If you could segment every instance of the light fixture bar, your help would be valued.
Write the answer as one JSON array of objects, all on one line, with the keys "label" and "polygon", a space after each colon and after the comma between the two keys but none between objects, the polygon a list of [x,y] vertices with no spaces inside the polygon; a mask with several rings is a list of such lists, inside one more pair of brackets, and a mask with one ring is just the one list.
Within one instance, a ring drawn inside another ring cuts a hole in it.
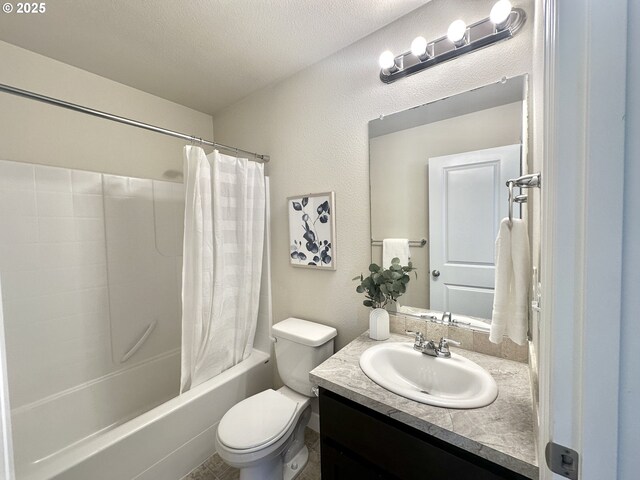
[{"label": "light fixture bar", "polygon": [[521,8],[513,8],[506,22],[506,27],[501,28],[492,22],[489,17],[467,26],[464,43],[457,46],[445,35],[428,43],[427,50],[431,55],[425,55],[424,59],[415,55],[409,51],[395,57],[395,64],[403,67],[392,71],[381,69],[380,74],[381,81],[388,84],[436,65],[504,40],[512,38],[522,27],[526,20],[526,13]]}]

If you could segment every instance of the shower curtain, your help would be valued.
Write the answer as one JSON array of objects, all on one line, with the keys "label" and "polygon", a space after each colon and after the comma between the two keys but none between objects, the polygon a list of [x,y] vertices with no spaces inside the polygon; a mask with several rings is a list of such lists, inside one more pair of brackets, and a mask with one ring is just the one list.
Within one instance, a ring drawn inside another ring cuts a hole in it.
[{"label": "shower curtain", "polygon": [[265,190],[264,165],[221,154],[217,150],[207,156],[201,147],[186,146],[184,151],[186,196],[183,258],[182,309],[182,345],[181,392],[188,390],[247,358],[251,353],[256,329],[260,291],[265,221]]}]

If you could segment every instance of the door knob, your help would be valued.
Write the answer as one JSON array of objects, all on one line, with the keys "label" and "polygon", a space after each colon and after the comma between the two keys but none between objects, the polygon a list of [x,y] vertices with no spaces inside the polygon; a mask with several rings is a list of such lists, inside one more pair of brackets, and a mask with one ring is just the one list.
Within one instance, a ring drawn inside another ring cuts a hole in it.
[{"label": "door knob", "polygon": [[440,275],[440,274],[439,270],[433,270],[432,272],[432,276],[435,278],[439,277]]}]

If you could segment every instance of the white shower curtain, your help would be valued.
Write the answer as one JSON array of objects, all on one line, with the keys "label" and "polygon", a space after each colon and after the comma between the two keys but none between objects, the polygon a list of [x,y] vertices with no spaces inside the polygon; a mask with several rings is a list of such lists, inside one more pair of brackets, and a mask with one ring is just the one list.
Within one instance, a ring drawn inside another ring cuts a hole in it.
[{"label": "white shower curtain", "polygon": [[217,150],[207,156],[201,147],[186,146],[184,168],[186,195],[183,261],[182,310],[182,353],[181,392],[187,391],[250,356],[255,335],[259,302],[265,223],[265,189],[264,168],[262,164],[221,154]]}]

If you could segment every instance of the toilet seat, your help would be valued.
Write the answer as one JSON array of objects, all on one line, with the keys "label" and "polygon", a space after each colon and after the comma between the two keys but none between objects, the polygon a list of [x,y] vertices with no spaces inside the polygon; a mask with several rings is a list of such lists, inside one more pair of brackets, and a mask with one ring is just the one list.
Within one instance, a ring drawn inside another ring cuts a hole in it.
[{"label": "toilet seat", "polygon": [[239,453],[248,453],[263,449],[276,442],[288,431],[295,420],[299,403],[276,391],[269,389],[250,397],[238,403],[225,414],[218,427],[218,440],[224,446]]}]

